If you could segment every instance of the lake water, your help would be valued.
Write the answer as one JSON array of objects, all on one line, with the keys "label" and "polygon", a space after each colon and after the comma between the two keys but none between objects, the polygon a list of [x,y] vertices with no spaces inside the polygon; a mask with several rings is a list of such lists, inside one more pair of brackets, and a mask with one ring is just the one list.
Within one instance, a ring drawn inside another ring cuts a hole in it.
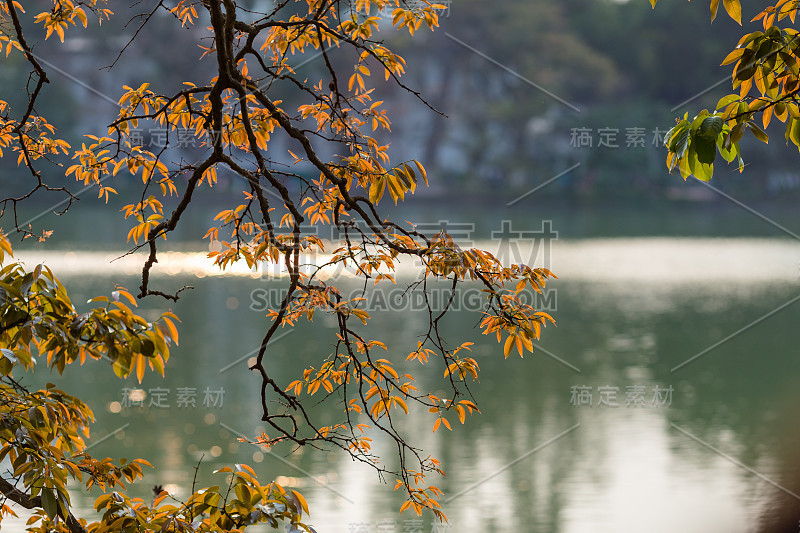
[{"label": "lake water", "polygon": [[[162,259],[156,281],[166,290],[189,284],[196,286],[175,305],[154,298],[143,303],[143,314],[154,317],[171,306],[181,318],[181,344],[170,359],[165,380],[149,374],[142,384],[117,380],[107,365],[95,362],[51,376],[42,371],[26,379],[32,385],[50,380],[88,402],[98,418],[89,441],[96,456],[145,457],[155,465],[135,493],[149,499],[149,486],[163,484],[180,497],[190,491],[194,469],[201,457],[198,483],[221,483],[211,471],[238,461],[253,464],[263,481],[274,478],[303,492],[311,505],[311,522],[320,533],[450,531],[736,533],[754,531],[796,531],[800,513],[800,426],[796,414],[800,399],[800,282],[800,243],[768,224],[764,234],[744,238],[703,236],[637,235],[579,238],[566,232],[536,253],[522,241],[508,249],[480,234],[474,245],[507,254],[508,260],[535,258],[560,276],[540,303],[553,311],[559,326],[547,328],[533,355],[503,359],[501,346],[479,334],[468,296],[446,324],[450,333],[476,342],[474,354],[481,367],[481,384],[473,388],[482,413],[450,432],[431,433],[431,418],[411,417],[403,423],[411,441],[442,460],[448,476],[433,483],[442,488],[450,528],[435,528],[431,516],[397,515],[402,499],[371,470],[334,451],[276,449],[267,454],[237,441],[237,432],[252,435],[259,431],[258,378],[248,373],[245,362],[259,343],[266,322],[260,307],[268,290],[281,286],[244,270],[222,277],[204,264],[203,252],[177,252]],[[47,248],[26,250],[19,255],[30,265],[44,260],[63,279],[76,303],[113,290],[114,281],[134,290],[142,260],[135,257],[109,263],[123,248],[107,247],[91,253]],[[317,330],[301,325],[278,340],[269,356],[274,378],[287,382],[317,355],[329,353],[330,340]],[[376,335],[402,353],[426,318],[408,301],[400,311],[373,313]],[[145,390],[145,404],[161,395],[165,408],[123,406],[124,388]],[[441,368],[415,369],[422,384],[441,376]],[[77,495],[78,514],[87,513],[95,496]],[[393,455],[389,443],[376,438],[376,448],[385,458]],[[415,265],[404,265],[400,274],[406,280],[416,275]],[[321,411],[322,421],[333,421],[336,413]],[[324,319],[314,323],[331,331]]]}]

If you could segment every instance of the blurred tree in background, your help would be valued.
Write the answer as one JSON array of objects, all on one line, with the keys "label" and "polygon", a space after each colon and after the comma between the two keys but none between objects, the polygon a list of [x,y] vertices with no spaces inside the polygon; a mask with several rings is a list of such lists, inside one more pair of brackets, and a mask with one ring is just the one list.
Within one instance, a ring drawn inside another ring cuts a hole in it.
[{"label": "blurred tree in background", "polygon": [[[457,0],[439,10],[440,31],[412,36],[383,31],[382,39],[407,61],[406,83],[418,89],[443,116],[429,113],[399,88],[372,80],[386,96],[385,108],[394,121],[389,152],[397,160],[416,159],[441,177],[439,183],[458,184],[459,190],[514,196],[581,162],[569,176],[541,192],[543,198],[596,198],[601,202],[647,197],[663,199],[665,189],[676,185],[664,169],[662,147],[654,138],[674,125],[674,118],[690,110],[712,107],[726,93],[723,81],[730,71],[717,66],[742,35],[739,25],[725,16],[710,24],[690,2],[665,2],[653,11],[647,2],[600,0],[506,0],[494,4]],[[159,37],[172,26],[168,16],[156,12],[124,55],[116,57],[139,26],[126,23],[135,12],[126,8],[101,27],[91,25],[59,46],[51,40],[37,44],[37,52],[60,69],[51,76],[54,87],[72,106],[54,105],[54,98],[42,102],[42,113],[57,119],[63,137],[74,144],[89,130],[100,137],[115,114],[114,99],[107,100],[65,77],[65,73],[107,96],[124,84],[138,86],[146,81],[158,92],[198,73],[209,73],[207,61],[197,61],[196,43],[203,28],[196,25],[171,34],[170,54],[159,53]],[[741,176],[730,174],[721,186],[756,198],[774,195],[770,175],[795,172],[794,155],[776,146],[748,143],[748,172]],[[20,57],[6,57],[2,74],[10,87],[24,83],[28,72]],[[298,64],[298,76],[319,76],[325,67],[324,61],[308,52]],[[595,142],[591,148],[574,146],[573,129],[591,129]],[[600,128],[616,129],[619,148],[598,147]],[[642,128],[646,131],[645,146],[626,147],[626,129]],[[300,105],[284,85],[271,88],[288,104]],[[328,58],[337,69],[347,65],[351,59],[335,52]],[[24,103],[24,92],[16,92],[7,96],[16,109]],[[437,195],[443,191],[436,184],[419,194]],[[35,0],[31,11],[46,9],[47,1]],[[575,107],[580,113],[543,92],[539,87]],[[381,28],[391,22],[389,15],[381,17]],[[248,8],[258,7],[260,2],[238,3]],[[116,61],[114,68],[99,70]],[[155,140],[145,134],[145,144]],[[287,153],[283,162],[293,164]]]}]

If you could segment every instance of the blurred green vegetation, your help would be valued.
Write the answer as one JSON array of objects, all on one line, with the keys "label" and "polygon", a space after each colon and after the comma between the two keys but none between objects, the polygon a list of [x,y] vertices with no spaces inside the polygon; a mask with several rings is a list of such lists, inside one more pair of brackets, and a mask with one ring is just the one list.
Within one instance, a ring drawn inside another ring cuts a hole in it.
[{"label": "blurred green vegetation", "polygon": [[[714,105],[719,97],[730,92],[729,69],[718,65],[744,31],[725,16],[711,23],[705,6],[680,0],[660,3],[654,11],[646,0],[499,0],[489,3],[478,0],[445,0],[438,31],[410,37],[393,32],[386,16],[381,35],[408,61],[406,82],[446,117],[433,112],[407,92],[377,77],[373,80],[394,124],[388,141],[395,161],[418,158],[434,177],[434,187],[418,194],[462,193],[489,194],[512,198],[575,166],[536,195],[551,199],[627,203],[645,198],[710,199],[715,195],[692,194],[703,186],[682,181],[677,172],[670,177],[665,166],[666,151],[657,137],[673,125],[676,117]],[[65,48],[51,42],[38,42],[36,51],[61,70],[51,69],[51,82],[42,101],[54,109],[42,109],[74,144],[84,132],[103,134],[123,86],[154,79],[153,90],[174,88],[187,79],[201,80],[208,67],[195,40],[205,29],[202,21],[193,28],[167,32],[176,22],[168,16],[152,17],[136,43],[116,58],[139,26],[141,6],[119,8],[112,33],[95,27],[68,36]],[[750,141],[743,146],[747,167],[741,176],[734,168],[721,168],[712,185],[749,199],[795,199],[800,193],[797,153],[784,147],[781,135],[775,134],[769,147]],[[19,101],[11,101],[14,110],[22,106],[27,69],[17,56],[2,59],[0,82],[20,86]],[[324,75],[323,61],[310,53],[298,59],[298,76],[313,78]],[[270,90],[288,111],[305,102],[296,101],[278,84]],[[353,58],[334,54],[330,57],[340,67],[351,68]],[[277,163],[292,163],[281,144],[274,152]],[[578,146],[576,135],[589,135],[593,146]],[[4,180],[11,183],[17,173],[9,172]],[[175,159],[188,155],[178,150]]]}]

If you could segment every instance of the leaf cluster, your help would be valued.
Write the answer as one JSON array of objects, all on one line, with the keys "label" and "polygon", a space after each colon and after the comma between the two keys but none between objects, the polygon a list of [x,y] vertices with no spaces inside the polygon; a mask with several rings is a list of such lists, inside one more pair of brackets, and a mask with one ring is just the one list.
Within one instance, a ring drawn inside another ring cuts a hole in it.
[{"label": "leaf cluster", "polygon": [[[770,140],[766,131],[773,118],[784,123],[785,139],[800,148],[800,103],[797,96],[800,89],[800,41],[797,30],[790,26],[781,27],[780,23],[795,22],[798,9],[798,0],[779,0],[755,15],[751,22],[761,21],[762,29],[743,36],[721,65],[732,65],[732,87],[736,92],[721,98],[713,111],[703,110],[690,120],[687,113],[665,136],[665,143],[668,149],[667,165],[671,172],[676,166],[684,179],[691,175],[703,181],[711,180],[717,153],[727,162],[737,161],[740,173],[746,166],[741,156],[740,141],[747,131],[765,144]],[[724,6],[730,17],[741,24],[741,6],[739,0],[724,0]],[[716,16],[719,0],[711,1],[712,20]]]}]

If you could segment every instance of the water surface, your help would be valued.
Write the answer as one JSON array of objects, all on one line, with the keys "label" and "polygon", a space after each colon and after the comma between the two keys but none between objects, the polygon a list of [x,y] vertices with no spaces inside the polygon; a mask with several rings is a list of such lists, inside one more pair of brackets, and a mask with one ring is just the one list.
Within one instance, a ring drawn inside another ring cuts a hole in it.
[{"label": "water surface", "polygon": [[[547,265],[560,276],[546,300],[558,321],[558,328],[547,328],[535,354],[503,360],[501,347],[475,330],[477,316],[466,301],[445,325],[451,333],[477,342],[474,352],[483,372],[474,394],[483,412],[455,431],[431,433],[432,419],[414,416],[403,422],[409,439],[442,460],[448,476],[435,482],[443,489],[451,528],[433,528],[431,516],[396,515],[402,499],[371,470],[334,451],[275,449],[270,455],[237,441],[236,431],[253,436],[259,429],[258,379],[247,371],[246,360],[259,343],[266,322],[257,295],[281,283],[242,269],[223,277],[205,263],[203,252],[164,255],[154,280],[165,290],[189,284],[197,286],[176,304],[153,299],[143,303],[143,314],[153,318],[171,306],[183,320],[181,344],[169,362],[166,379],[148,375],[142,384],[115,379],[108,365],[96,362],[52,376],[40,371],[25,380],[34,385],[50,380],[88,402],[98,417],[90,441],[97,456],[147,457],[155,466],[135,493],[149,498],[149,487],[158,482],[182,497],[191,489],[193,470],[202,456],[197,481],[218,484],[211,471],[234,462],[252,463],[261,477],[302,489],[311,504],[311,522],[322,532],[436,531],[617,532],[624,531],[722,533],[755,531],[781,515],[797,524],[793,503],[800,501],[800,428],[795,415],[800,399],[798,272],[800,242],[782,237],[721,238],[646,237],[642,238],[557,239],[548,250]],[[62,277],[76,302],[113,290],[115,282],[135,289],[142,258],[130,257],[109,263],[122,251],[85,252],[39,249],[19,254],[30,265],[43,260]],[[272,376],[288,383],[308,363],[330,351],[330,324],[323,319],[281,337],[269,354]],[[401,311],[374,314],[374,334],[402,354],[416,341],[409,332],[422,327],[426,317],[409,305]],[[145,406],[157,394],[165,395],[166,408],[123,406],[126,387],[146,390]],[[441,369],[432,365],[415,371],[423,386],[441,376]],[[87,512],[94,497],[77,493],[78,514]],[[375,447],[386,457],[393,455],[390,444],[376,437]],[[416,265],[406,263],[399,272],[406,280],[416,275]],[[507,252],[510,259],[532,256],[524,246]],[[337,413],[322,411],[321,420],[332,423]],[[475,244],[491,249],[498,241],[480,241]]]}]

